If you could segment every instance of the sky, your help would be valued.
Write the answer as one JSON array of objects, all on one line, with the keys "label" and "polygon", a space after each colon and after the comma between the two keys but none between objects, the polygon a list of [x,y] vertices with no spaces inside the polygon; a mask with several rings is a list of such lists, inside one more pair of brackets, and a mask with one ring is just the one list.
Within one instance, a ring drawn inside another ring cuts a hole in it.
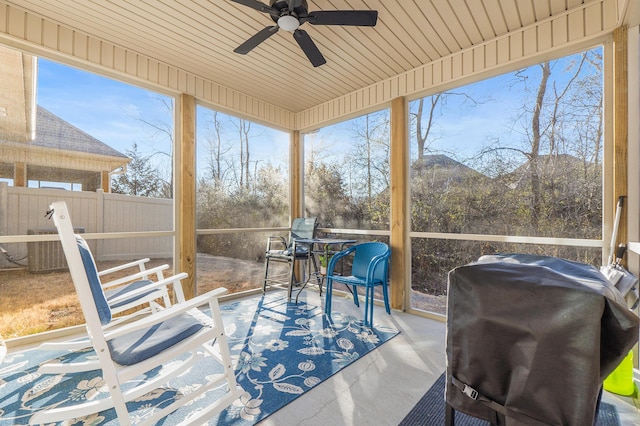
[{"label": "sky", "polygon": [[[142,123],[141,119],[153,122],[170,122],[171,118],[170,112],[165,110],[161,100],[170,98],[165,96],[70,67],[39,58],[38,70],[37,104],[41,106],[89,134],[123,153],[135,143],[141,143],[148,140],[153,133],[152,129]],[[157,141],[157,143],[164,143],[167,141]]]},{"label": "sky", "polygon": [[[169,140],[154,134],[154,130],[140,120],[156,123],[170,123],[172,118],[162,102],[170,102],[170,97],[46,60],[39,59],[38,104],[124,154],[136,142],[140,151],[148,155],[159,149],[168,150]],[[515,95],[499,101],[503,104],[498,109],[494,99],[489,105],[480,105],[453,120],[441,116],[438,123],[438,131],[447,136],[446,147],[461,152],[469,143],[470,138],[487,137],[506,117],[499,117],[496,111],[505,111],[511,108],[510,102],[519,103]],[[256,156],[273,163],[280,163],[288,154],[289,134],[254,124],[255,148],[261,152]],[[322,135],[326,145],[328,139],[332,139],[331,148],[335,150],[348,149],[346,140],[351,136],[347,125],[342,123],[323,130]],[[497,77],[472,87],[477,99],[487,98],[483,93],[492,92],[494,87],[505,87],[504,78]],[[205,108],[198,107],[198,133],[202,134],[202,119]],[[231,126],[226,132],[229,137],[236,137]],[[201,142],[198,148],[202,159],[204,146]],[[461,99],[451,99],[449,103],[460,103]],[[434,149],[445,149],[436,143]],[[452,107],[464,108],[460,104]]]},{"label": "sky", "polygon": [[[146,157],[157,152],[170,152],[171,141],[166,132],[158,132],[154,125],[169,130],[172,123],[172,113],[166,106],[172,102],[171,97],[44,59],[38,58],[38,69],[37,104],[125,155],[136,144],[139,152]],[[284,132],[272,129],[252,123],[252,148],[257,158],[262,158],[264,162],[279,163],[285,161],[288,154],[289,135]],[[199,154],[198,167],[204,164],[205,144],[200,142],[204,133],[203,113],[206,109],[198,106],[198,150]],[[238,138],[229,127],[224,134],[230,138]],[[165,156],[155,156],[152,158],[161,158]]]},{"label": "sky", "polygon": [[[170,97],[44,59],[39,59],[38,72],[37,103],[58,116],[124,154],[136,143],[140,153],[145,156],[158,152],[170,152],[171,143],[168,134],[160,132],[145,122],[167,128],[172,124],[172,116],[166,105],[173,101]],[[448,154],[458,159],[472,156],[479,146],[497,138],[504,144],[515,145],[522,143],[524,129],[512,126],[514,117],[521,109],[526,95],[520,87],[514,87],[515,73],[509,73],[453,90],[452,92],[467,95],[478,103],[470,102],[466,96],[448,96],[444,114],[437,115],[431,148],[433,152]],[[261,165],[270,164],[283,167],[283,172],[287,172],[289,137],[288,133],[251,123],[251,157]],[[350,149],[354,135],[348,122],[324,128],[312,136],[305,138],[335,154]],[[204,143],[207,109],[199,106],[197,114],[198,162],[198,174],[203,175],[206,164],[206,143]],[[225,114],[218,114],[226,124],[222,137],[232,141],[238,141],[238,132]],[[539,66],[531,66],[527,74],[534,85]],[[166,158],[165,156],[153,156],[157,159]],[[563,61],[559,61],[558,67],[563,66]]]},{"label": "sky", "polygon": [[[449,91],[446,103],[442,105],[444,110],[436,112],[430,150],[434,153],[444,154],[460,159],[472,156],[478,150],[478,145],[499,135],[503,140],[514,143],[521,137],[510,128],[513,115],[522,106],[524,95],[518,91],[510,92],[508,88],[513,75],[507,74]],[[347,121],[323,128],[315,135],[309,138],[321,149],[328,148],[349,150],[344,143],[345,138],[353,137],[352,125]],[[410,113],[416,113],[418,100],[410,102]],[[417,158],[413,136],[411,142],[412,158]],[[475,102],[468,100],[466,96],[472,98]],[[499,91],[501,96],[495,96]],[[427,107],[425,102],[425,112]]]}]

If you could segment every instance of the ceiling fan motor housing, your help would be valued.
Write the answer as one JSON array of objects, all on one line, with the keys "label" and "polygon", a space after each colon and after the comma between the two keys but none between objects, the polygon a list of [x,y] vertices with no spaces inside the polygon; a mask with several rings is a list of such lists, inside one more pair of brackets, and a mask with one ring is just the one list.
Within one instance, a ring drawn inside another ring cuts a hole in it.
[{"label": "ceiling fan motor housing", "polygon": [[[307,0],[270,0],[270,7],[278,11],[280,16],[275,16],[271,15],[272,20],[277,23],[279,27],[287,31],[294,31],[300,25],[299,18],[302,16],[307,16],[308,12],[308,7]],[[290,18],[296,18],[297,24]],[[289,5],[293,2],[293,8]]]}]

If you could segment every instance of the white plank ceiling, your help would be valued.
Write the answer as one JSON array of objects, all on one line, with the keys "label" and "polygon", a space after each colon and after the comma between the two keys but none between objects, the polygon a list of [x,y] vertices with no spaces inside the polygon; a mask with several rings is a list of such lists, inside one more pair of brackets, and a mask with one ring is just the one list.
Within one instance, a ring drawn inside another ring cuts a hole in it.
[{"label": "white plank ceiling", "polygon": [[592,0],[308,0],[308,11],[351,10],[377,10],[379,14],[376,27],[342,27],[305,24],[302,28],[308,32],[326,59],[326,64],[314,69],[290,34],[281,30],[245,56],[232,52],[235,48],[264,27],[274,25],[268,14],[227,0],[8,0],[10,4],[77,30],[150,57],[293,112],[298,112],[402,73],[432,61],[580,6]]}]

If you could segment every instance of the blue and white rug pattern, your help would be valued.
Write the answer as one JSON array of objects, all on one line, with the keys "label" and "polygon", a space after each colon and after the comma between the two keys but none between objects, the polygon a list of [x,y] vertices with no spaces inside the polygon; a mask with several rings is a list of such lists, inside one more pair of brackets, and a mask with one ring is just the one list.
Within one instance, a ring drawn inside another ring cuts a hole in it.
[{"label": "blue and white rug pattern", "polygon": [[[238,383],[244,390],[243,395],[218,416],[208,421],[208,425],[229,425],[240,426],[253,425],[306,392],[397,334],[397,330],[383,326],[364,327],[361,318],[333,312],[331,320],[325,315],[322,308],[304,303],[288,303],[282,293],[270,293],[261,298],[254,298],[222,304],[221,310]],[[37,372],[39,364],[55,358],[68,361],[96,357],[92,350],[60,353],[31,350],[22,353],[10,354],[0,364],[0,425],[26,424],[35,410],[108,396],[99,370],[81,374],[44,375]],[[206,358],[164,387],[144,396],[129,404],[133,424],[140,422],[162,407],[204,382],[208,376],[222,370],[212,358]],[[214,391],[209,392],[171,414],[160,423],[173,426],[205,406],[216,396]],[[117,425],[116,412],[112,409],[85,417],[67,420],[64,425]]]}]

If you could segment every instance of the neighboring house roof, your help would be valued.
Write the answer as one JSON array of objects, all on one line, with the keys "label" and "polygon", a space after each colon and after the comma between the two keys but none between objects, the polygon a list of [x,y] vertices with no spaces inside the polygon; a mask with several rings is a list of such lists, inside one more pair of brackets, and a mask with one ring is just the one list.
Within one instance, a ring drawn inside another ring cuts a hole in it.
[{"label": "neighboring house roof", "polygon": [[[598,167],[596,164],[588,163],[581,159],[570,154],[549,154],[545,155],[539,155],[537,159],[537,172],[540,178],[543,178],[551,183],[563,185],[567,187],[580,184],[575,177],[581,175],[575,173],[587,171],[598,174]],[[516,189],[526,184],[530,184],[529,178],[533,162],[529,160],[505,176],[503,181],[512,189]]]},{"label": "neighboring house roof", "polygon": [[63,150],[88,153],[128,159],[128,157],[92,136],[74,126],[40,106],[38,106],[36,118],[36,139],[28,143],[32,145]]},{"label": "neighboring house roof", "polygon": [[468,167],[457,161],[445,155],[441,154],[434,154],[432,155],[424,155],[422,159],[418,160],[414,163],[415,167],[422,167],[427,168],[435,166],[458,166],[468,168]]},{"label": "neighboring house roof", "polygon": [[464,176],[482,177],[486,177],[481,173],[469,167],[462,163],[442,154],[436,154],[432,155],[424,155],[422,159],[414,161],[411,167],[412,170],[411,175],[415,177],[420,176],[428,171],[430,173],[436,170],[446,174],[447,176],[461,178]]},{"label": "neighboring house roof", "polygon": [[81,183],[83,190],[92,191],[105,186],[105,174],[124,167],[130,162],[130,158],[43,108],[37,107],[36,114],[35,139],[26,141],[13,140],[0,137],[0,177],[7,178],[14,178],[14,164],[21,163],[27,166],[27,179],[32,180]]},{"label": "neighboring house roof", "polygon": [[[550,173],[557,170],[564,173],[564,168],[573,167],[584,167],[584,162],[579,158],[570,154],[562,154],[542,155],[544,154],[538,156],[538,166],[544,173]],[[531,167],[532,162],[529,160],[514,170],[512,173],[517,174],[528,173]]]}]

